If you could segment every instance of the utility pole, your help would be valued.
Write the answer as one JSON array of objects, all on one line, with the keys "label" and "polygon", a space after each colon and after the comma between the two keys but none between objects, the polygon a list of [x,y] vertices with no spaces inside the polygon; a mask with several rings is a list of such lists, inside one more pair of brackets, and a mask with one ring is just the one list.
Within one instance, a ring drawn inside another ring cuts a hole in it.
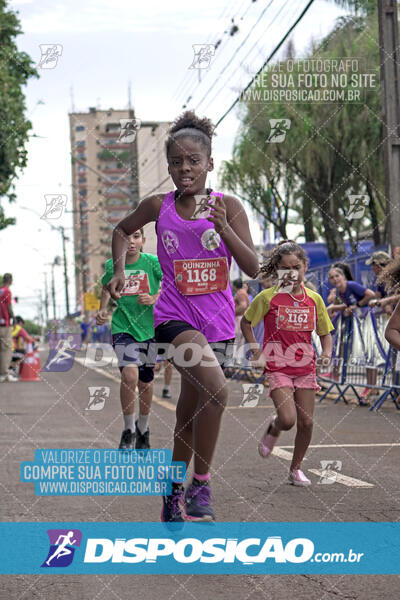
[{"label": "utility pole", "polygon": [[46,328],[49,320],[49,310],[48,291],[47,274],[45,271],[44,275],[45,291],[45,297],[44,301],[45,305],[45,310],[46,326]]},{"label": "utility pole", "polygon": [[400,246],[400,96],[399,63],[400,59],[397,8],[397,0],[378,0],[380,60],[383,114],[383,139],[385,182],[385,189],[387,204],[387,216],[389,227],[389,251]]},{"label": "utility pole", "polygon": [[65,243],[67,239],[65,235],[65,231],[63,226],[60,226],[60,230],[62,237],[63,258],[64,274],[65,295],[66,301],[66,316],[68,317],[70,313],[69,302],[68,279],[67,264],[66,251],[66,247]]},{"label": "utility pole", "polygon": [[[132,209],[134,209],[138,206],[139,202],[138,174],[137,147],[137,130],[136,132],[135,138],[130,144],[130,181],[129,185],[130,193],[130,201]],[[134,111],[131,104],[131,85],[129,82],[128,91],[128,96],[129,118],[133,121],[135,120],[135,116]]]},{"label": "utility pole", "polygon": [[51,266],[52,279],[51,284],[52,297],[53,311],[53,319],[56,320],[56,308],[55,291],[54,272],[54,268],[55,264],[54,262]]}]

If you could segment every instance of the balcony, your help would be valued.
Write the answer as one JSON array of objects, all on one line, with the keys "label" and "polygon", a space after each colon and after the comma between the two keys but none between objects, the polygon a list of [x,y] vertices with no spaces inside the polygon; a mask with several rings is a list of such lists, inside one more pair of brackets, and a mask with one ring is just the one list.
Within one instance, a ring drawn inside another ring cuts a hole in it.
[{"label": "balcony", "polygon": [[130,144],[128,143],[120,143],[116,141],[115,143],[103,144],[101,144],[101,147],[107,150],[108,149],[113,150],[111,149],[120,150],[128,149],[130,148]]},{"label": "balcony", "polygon": [[102,171],[105,175],[108,174],[120,174],[124,173],[125,174],[130,172],[130,169],[128,168],[111,168],[113,169],[108,168],[104,168]]},{"label": "balcony", "polygon": [[114,199],[112,198],[119,199],[125,199],[125,200],[129,198],[129,193],[113,192],[104,192],[103,195],[104,198],[109,199]]}]

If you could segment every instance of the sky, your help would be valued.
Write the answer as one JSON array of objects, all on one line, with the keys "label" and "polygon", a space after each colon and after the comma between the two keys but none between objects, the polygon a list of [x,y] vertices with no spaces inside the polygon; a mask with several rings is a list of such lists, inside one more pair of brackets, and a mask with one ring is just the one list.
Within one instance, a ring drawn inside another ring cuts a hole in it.
[{"label": "sky", "polygon": [[[72,111],[87,111],[91,105],[101,109],[128,107],[128,84],[130,83],[136,116],[142,120],[171,121],[180,113],[188,97],[192,97],[187,106],[216,122],[246,85],[307,4],[307,0],[202,0],[147,0],[139,3],[128,0],[61,0],[55,3],[51,0],[13,0],[8,4],[14,11],[18,11],[23,33],[16,39],[19,49],[27,52],[36,64],[41,59],[40,44],[60,44],[63,50],[54,69],[40,69],[40,79],[30,79],[25,89],[28,119],[34,124],[28,146],[28,164],[16,182],[17,203],[2,202],[7,217],[16,217],[17,224],[0,232],[1,272],[13,272],[14,282],[11,292],[20,299],[16,312],[26,318],[35,318],[44,295],[44,272],[50,281],[51,263],[62,254],[61,235],[48,225],[64,226],[69,240],[67,244],[70,296],[74,310],[74,276],[72,233],[72,214],[67,212],[55,221],[40,220],[45,208],[45,194],[67,194],[67,210],[72,210],[70,152],[68,113]],[[331,30],[344,11],[329,0],[316,0],[291,36],[298,57],[304,56],[312,39],[319,40]],[[213,143],[213,154],[216,166],[212,181],[213,188],[219,189],[217,175],[222,160],[229,160],[239,125],[239,109],[235,108],[219,127]],[[214,44],[221,40],[208,69],[189,69],[193,60],[195,44]],[[57,311],[58,315],[66,313],[62,267],[54,266]],[[260,228],[256,219],[251,218],[254,243],[260,242]],[[230,36],[232,25],[240,27],[236,35]]]}]

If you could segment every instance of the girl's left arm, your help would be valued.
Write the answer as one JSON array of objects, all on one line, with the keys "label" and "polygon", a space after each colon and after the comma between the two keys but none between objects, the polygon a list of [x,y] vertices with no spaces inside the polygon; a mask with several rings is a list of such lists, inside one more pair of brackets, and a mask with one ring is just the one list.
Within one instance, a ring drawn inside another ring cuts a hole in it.
[{"label": "girl's left arm", "polygon": [[400,301],[396,306],[395,310],[390,318],[386,327],[385,334],[386,339],[393,348],[400,350]]},{"label": "girl's left arm", "polygon": [[213,206],[210,217],[207,219],[214,224],[215,229],[221,236],[225,244],[235,259],[240,269],[245,272],[248,276],[254,279],[259,271],[260,267],[259,263],[250,232],[248,220],[246,213],[240,201],[236,198],[232,196],[224,196],[224,199],[217,197]]}]

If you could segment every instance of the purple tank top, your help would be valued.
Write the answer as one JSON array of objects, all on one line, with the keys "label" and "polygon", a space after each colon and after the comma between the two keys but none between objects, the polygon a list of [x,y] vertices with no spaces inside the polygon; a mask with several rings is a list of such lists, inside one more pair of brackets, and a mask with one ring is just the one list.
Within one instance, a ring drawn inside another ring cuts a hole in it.
[{"label": "purple tank top", "polygon": [[[185,321],[201,332],[210,343],[235,338],[235,312],[233,298],[229,280],[229,272],[231,264],[231,254],[220,237],[215,231],[214,224],[205,219],[189,220],[182,219],[177,213],[175,206],[175,192],[170,192],[164,197],[156,227],[157,235],[157,252],[163,275],[161,294],[154,308],[154,327],[170,320]],[[211,293],[202,293],[194,296],[183,292],[189,289],[188,283],[182,292],[177,287],[182,286],[181,279],[197,282],[216,278],[224,265],[227,270],[227,285],[225,289]],[[222,193],[212,192],[212,195],[222,197]],[[219,269],[212,268],[219,265]]]}]

